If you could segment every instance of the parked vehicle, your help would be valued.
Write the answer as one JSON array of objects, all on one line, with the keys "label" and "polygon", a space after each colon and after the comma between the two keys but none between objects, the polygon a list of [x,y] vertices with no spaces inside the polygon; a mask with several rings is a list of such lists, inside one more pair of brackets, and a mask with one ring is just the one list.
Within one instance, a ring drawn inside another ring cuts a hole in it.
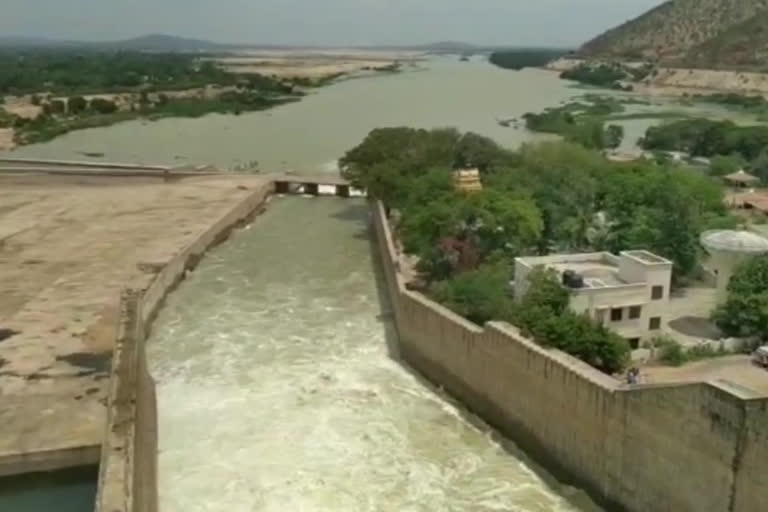
[{"label": "parked vehicle", "polygon": [[768,369],[768,345],[765,345],[758,348],[753,354],[752,359],[753,363],[764,368]]}]

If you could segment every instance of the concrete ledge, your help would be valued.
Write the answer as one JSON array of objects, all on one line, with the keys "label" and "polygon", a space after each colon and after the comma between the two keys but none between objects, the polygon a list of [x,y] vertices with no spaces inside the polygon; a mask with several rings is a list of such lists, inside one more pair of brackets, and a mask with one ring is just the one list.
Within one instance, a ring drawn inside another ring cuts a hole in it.
[{"label": "concrete ledge", "polygon": [[0,467],[0,477],[5,476],[36,472],[51,471],[82,466],[94,466],[99,464],[101,445],[93,445],[52,451],[27,453],[10,456],[3,459],[3,463]]},{"label": "concrete ledge", "polygon": [[198,236],[196,240],[173,257],[156,276],[149,286],[141,289],[125,289],[121,295],[121,320],[118,343],[114,353],[109,396],[107,429],[101,455],[99,483],[95,510],[103,512],[156,512],[157,506],[157,409],[154,383],[147,367],[145,352],[145,341],[152,322],[166,297],[184,277],[186,271],[194,267],[206,251],[227,238],[233,229],[258,214],[274,189],[272,183],[267,183],[238,204],[225,216]]}]

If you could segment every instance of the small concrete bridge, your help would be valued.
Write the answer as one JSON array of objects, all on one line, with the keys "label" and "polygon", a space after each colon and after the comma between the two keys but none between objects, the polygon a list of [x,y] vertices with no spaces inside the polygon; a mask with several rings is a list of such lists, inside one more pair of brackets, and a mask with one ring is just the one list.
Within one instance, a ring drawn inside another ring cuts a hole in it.
[{"label": "small concrete bridge", "polygon": [[279,194],[335,195],[341,197],[365,196],[365,192],[355,188],[346,180],[340,177],[332,175],[311,175],[283,174],[281,175],[267,175],[266,177],[275,183],[275,192]]},{"label": "small concrete bridge", "polygon": [[[211,166],[184,166],[176,167],[135,163],[80,161],[1,157],[0,162],[0,173],[19,174],[45,174],[66,176],[133,177],[155,177],[170,181],[183,178],[227,174],[225,175],[242,174],[219,170]],[[275,192],[279,194],[333,195],[342,197],[365,196],[365,191],[354,188],[348,181],[338,176],[318,174],[312,175],[267,173],[259,175],[275,183]]]}]

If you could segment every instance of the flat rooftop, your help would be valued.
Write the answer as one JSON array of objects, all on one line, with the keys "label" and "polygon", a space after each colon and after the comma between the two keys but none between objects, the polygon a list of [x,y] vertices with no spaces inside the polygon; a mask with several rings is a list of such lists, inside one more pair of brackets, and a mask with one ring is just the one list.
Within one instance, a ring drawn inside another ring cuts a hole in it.
[{"label": "flat rooftop", "polygon": [[629,284],[620,278],[618,270],[618,266],[607,260],[602,258],[597,258],[590,260],[547,264],[547,267],[555,270],[561,274],[567,270],[571,270],[584,277],[585,288],[600,288],[612,286],[619,286]]},{"label": "flat rooftop", "polygon": [[628,281],[623,275],[621,261],[633,260],[646,267],[669,266],[671,271],[672,263],[668,260],[646,250],[634,250],[630,251],[623,251],[619,257],[608,252],[564,254],[556,254],[545,256],[524,257],[516,259],[530,268],[542,265],[556,271],[561,275],[567,271],[571,271],[582,276],[584,280],[584,289],[591,289],[622,286],[638,285],[642,283]]},{"label": "flat rooftop", "polygon": [[103,439],[110,365],[117,332],[119,294],[124,285],[141,286],[150,282],[154,271],[255,190],[267,183],[263,177],[242,175],[197,177],[166,183],[156,178],[50,176],[0,174],[0,367],[0,470],[5,458],[21,454],[99,445]]}]

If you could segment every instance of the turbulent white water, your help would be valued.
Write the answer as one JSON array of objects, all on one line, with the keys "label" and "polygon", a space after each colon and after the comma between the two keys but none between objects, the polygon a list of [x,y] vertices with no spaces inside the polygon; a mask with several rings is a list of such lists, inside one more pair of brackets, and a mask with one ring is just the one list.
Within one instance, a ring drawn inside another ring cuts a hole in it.
[{"label": "turbulent white water", "polygon": [[277,198],[254,224],[208,255],[186,282],[172,295],[157,322],[149,344],[150,363],[158,385],[160,441],[160,491],[162,512],[225,511],[301,512],[428,511],[558,511],[597,510],[578,490],[563,488],[531,466],[519,452],[501,447],[484,428],[473,425],[462,411],[436,393],[388,355],[390,323],[378,295],[367,229],[367,206],[360,200]]}]

